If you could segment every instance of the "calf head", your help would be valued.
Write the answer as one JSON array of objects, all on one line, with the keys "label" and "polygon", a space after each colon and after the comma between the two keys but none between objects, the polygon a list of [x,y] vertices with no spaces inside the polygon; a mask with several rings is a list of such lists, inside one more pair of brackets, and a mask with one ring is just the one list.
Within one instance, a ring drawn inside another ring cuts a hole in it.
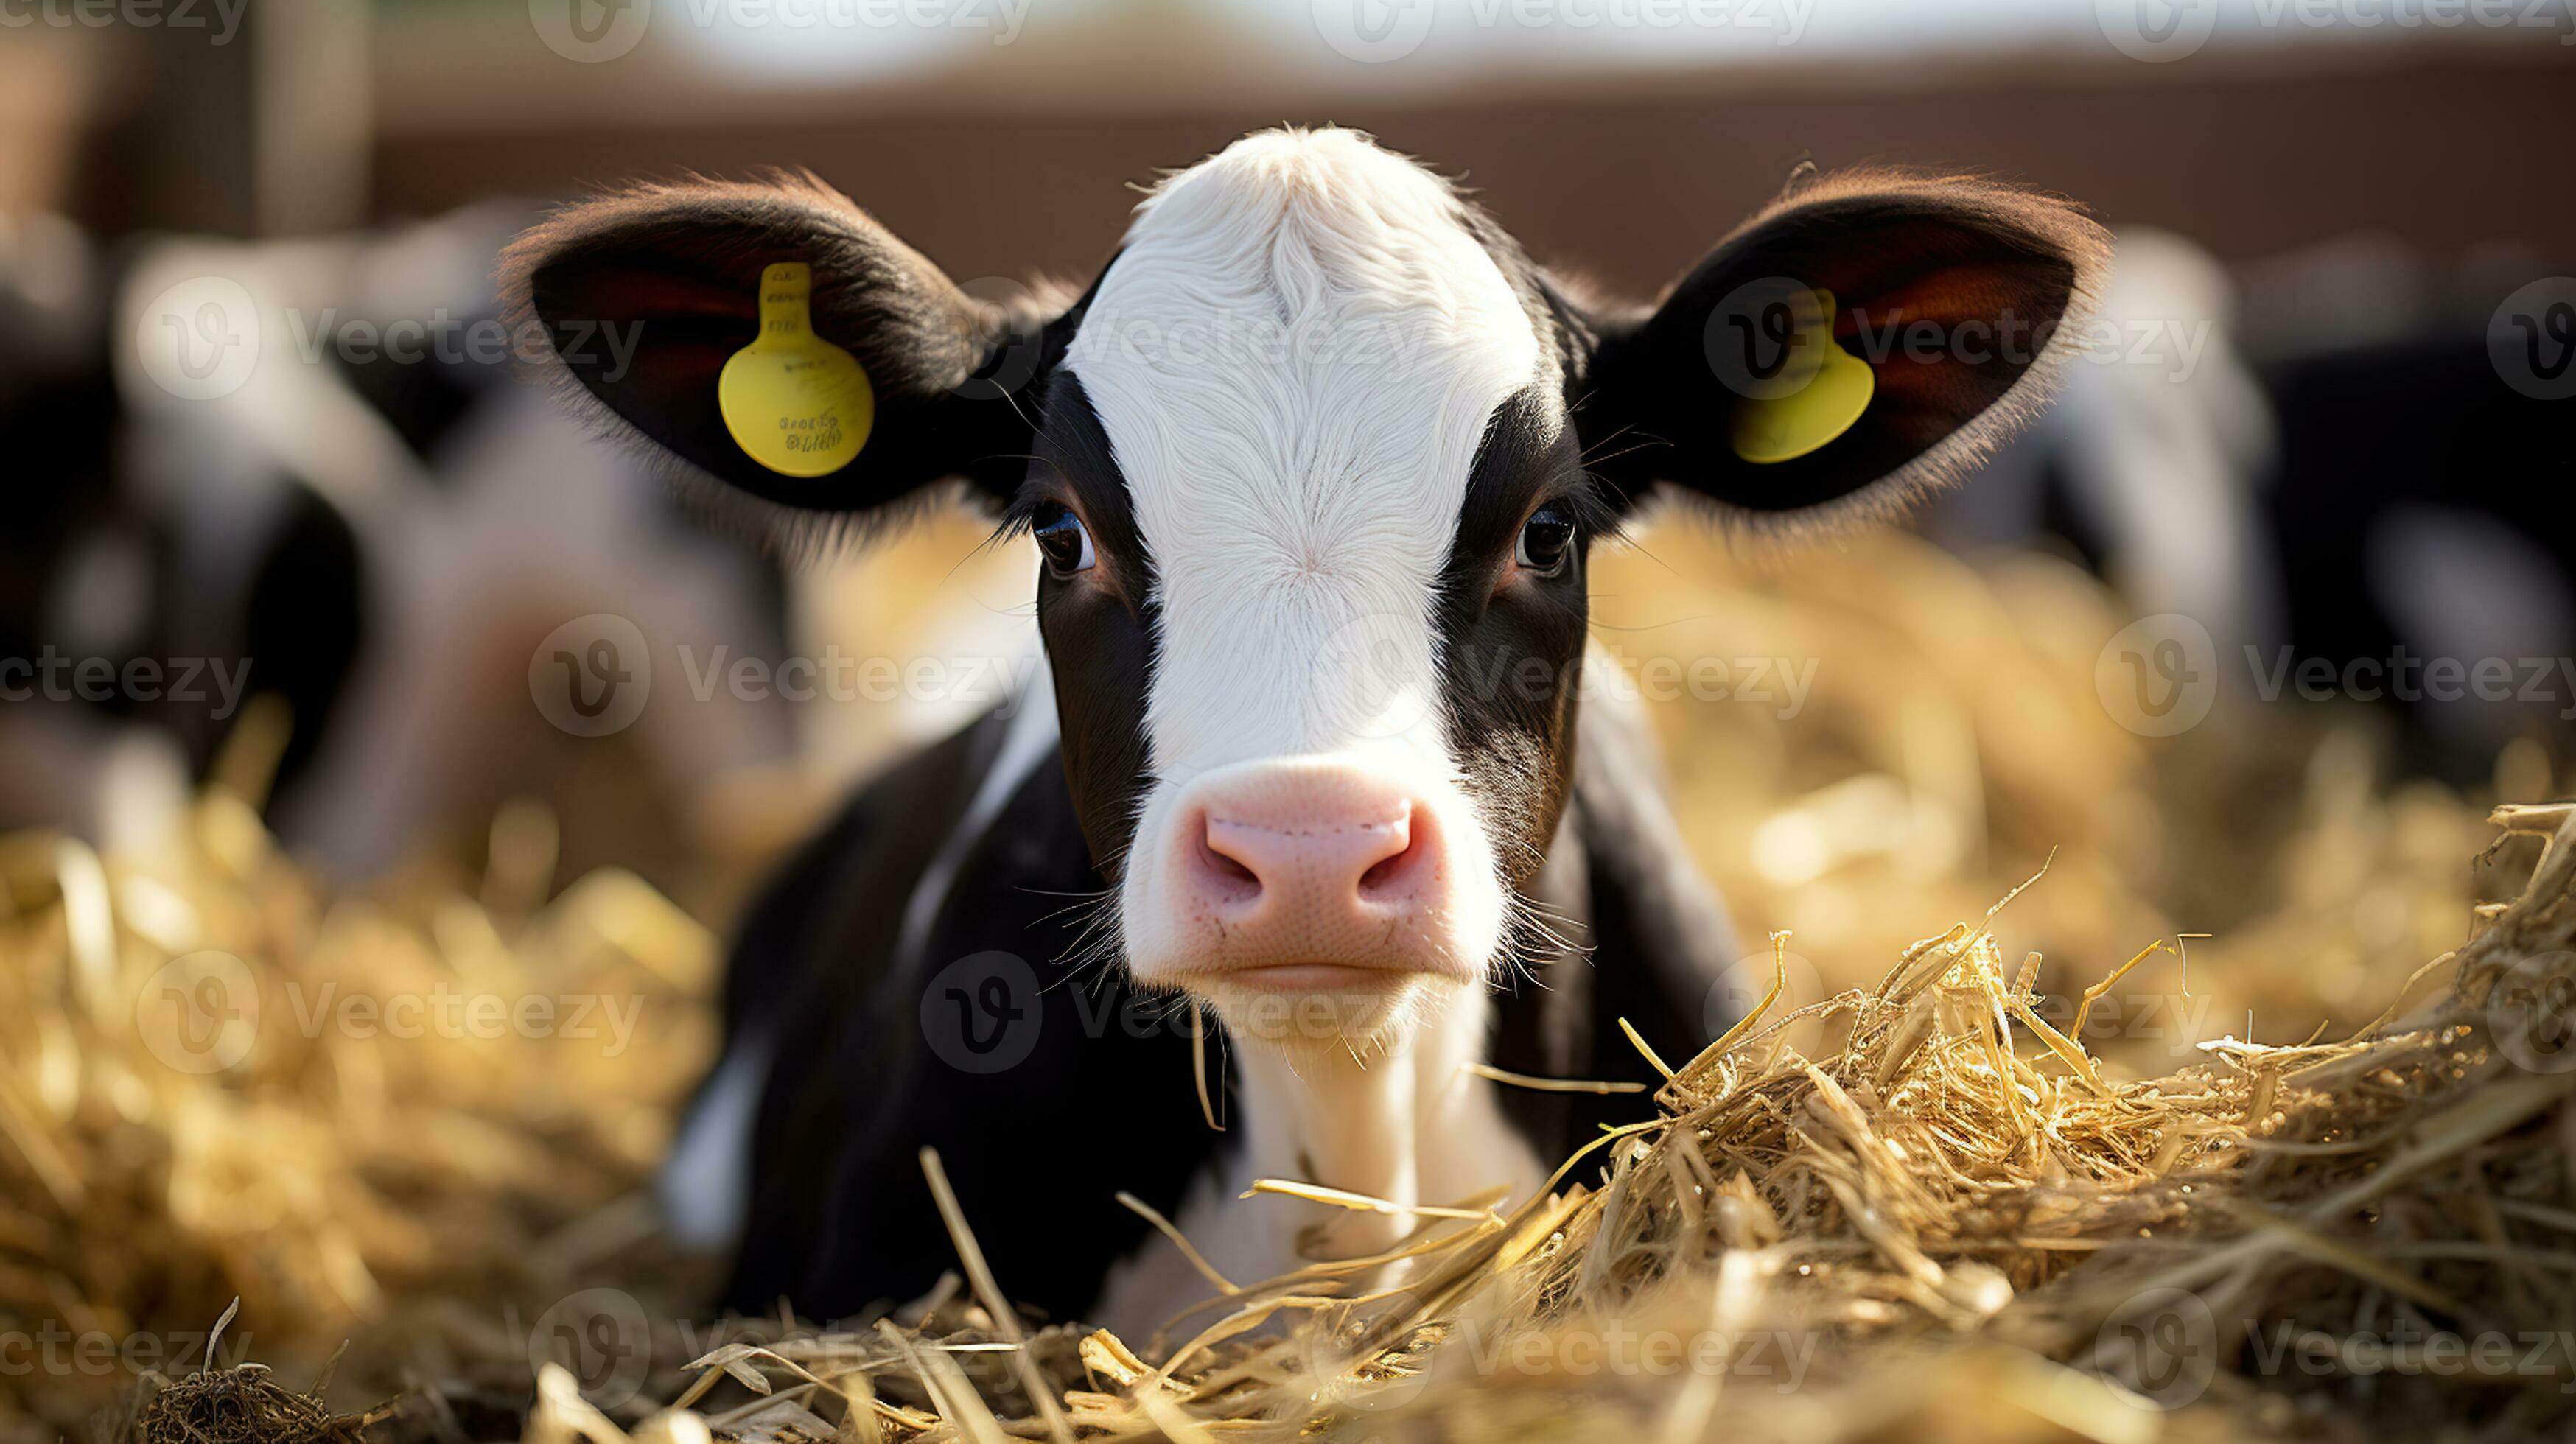
[{"label": "calf head", "polygon": [[[1995,183],[1878,171],[1807,181],[1727,236],[1653,307],[1594,306],[1537,268],[1447,183],[1354,131],[1255,134],[1157,186],[1104,271],[1083,296],[998,302],[973,296],[843,198],[808,179],[640,188],[572,208],[521,240],[504,262],[513,299],[551,331],[580,401],[694,483],[835,529],[881,522],[951,481],[1038,541],[1037,610],[1062,720],[1062,757],[1091,848],[1114,889],[1114,936],[1136,980],[1208,999],[1238,1037],[1341,1048],[1400,1041],[1427,1006],[1485,984],[1534,933],[1522,896],[1553,839],[1570,787],[1590,548],[1660,489],[1758,527],[1796,528],[1889,511],[1970,469],[2033,404],[2107,253],[2101,232],[2065,204]],[[718,369],[756,333],[756,278],[779,260],[811,265],[815,329],[856,356],[875,384],[876,429],[853,463],[815,480],[765,471],[729,439],[716,406]],[[1733,353],[1776,321],[1780,299],[1825,293],[1834,340],[1872,370],[1872,398],[1855,423],[1802,456],[1755,464],[1729,443],[1735,421],[1761,394]],[[1271,1016],[1279,999],[1327,1000],[1328,1028],[1308,1009]],[[641,330],[631,359],[586,338]]]}]

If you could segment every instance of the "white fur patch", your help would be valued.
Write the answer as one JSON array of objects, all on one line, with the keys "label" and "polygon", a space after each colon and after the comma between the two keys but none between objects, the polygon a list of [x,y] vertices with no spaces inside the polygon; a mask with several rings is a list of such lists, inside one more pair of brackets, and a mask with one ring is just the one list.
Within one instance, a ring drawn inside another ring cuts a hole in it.
[{"label": "white fur patch", "polygon": [[[1510,281],[1464,224],[1461,205],[1443,180],[1351,131],[1259,133],[1169,180],[1143,205],[1066,358],[1094,405],[1130,488],[1153,569],[1160,633],[1145,727],[1156,780],[1139,822],[1140,853],[1170,826],[1174,789],[1206,770],[1245,759],[1362,754],[1421,786],[1460,846],[1492,851],[1446,750],[1432,606],[1482,436],[1497,406],[1540,375],[1541,342]],[[1124,905],[1131,957],[1152,950],[1158,919],[1137,893],[1144,870],[1130,871]],[[1459,919],[1489,951],[1499,937],[1502,885],[1496,874],[1489,917]]]}]

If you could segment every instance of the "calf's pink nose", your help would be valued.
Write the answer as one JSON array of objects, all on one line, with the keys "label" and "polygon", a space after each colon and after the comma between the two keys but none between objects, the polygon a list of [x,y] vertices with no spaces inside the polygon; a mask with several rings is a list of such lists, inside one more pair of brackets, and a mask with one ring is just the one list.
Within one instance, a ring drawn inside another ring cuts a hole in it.
[{"label": "calf's pink nose", "polygon": [[1396,800],[1383,820],[1367,820],[1354,816],[1291,816],[1260,819],[1208,814],[1204,839],[1209,862],[1232,888],[1212,889],[1221,897],[1232,892],[1240,902],[1258,905],[1263,899],[1333,905],[1348,898],[1384,902],[1400,890],[1413,845],[1410,802]]},{"label": "calf's pink nose", "polygon": [[1415,967],[1424,923],[1439,907],[1443,876],[1434,817],[1398,784],[1355,768],[1274,764],[1231,769],[1191,799],[1197,814],[1195,846],[1184,843],[1185,905],[1209,931],[1214,962],[1235,967],[1318,961]]}]

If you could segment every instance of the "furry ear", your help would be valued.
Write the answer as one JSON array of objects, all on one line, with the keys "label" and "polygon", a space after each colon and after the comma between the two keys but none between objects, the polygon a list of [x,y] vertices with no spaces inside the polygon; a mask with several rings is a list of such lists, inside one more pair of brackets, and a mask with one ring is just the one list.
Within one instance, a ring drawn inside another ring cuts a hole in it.
[{"label": "furry ear", "polygon": [[[1893,512],[1968,473],[2039,406],[2107,272],[2109,235],[2069,203],[1997,182],[1864,170],[1810,181],[1770,204],[1727,236],[1651,310],[1593,320],[1596,342],[1574,392],[1577,424],[1596,469],[1634,498],[1660,480],[1740,515],[1798,524]],[[1741,410],[1755,403],[1789,333],[1790,302],[1870,372],[1869,402],[1845,431],[1791,460],[1748,461],[1732,440]],[[1807,298],[1830,291],[1830,317]]]},{"label": "furry ear", "polygon": [[[514,331],[531,322],[543,328],[574,403],[654,455],[680,480],[715,483],[779,507],[864,520],[880,516],[953,476],[991,497],[1008,498],[1022,480],[1033,429],[1035,382],[1061,354],[1064,339],[1050,330],[1066,307],[1022,291],[1001,302],[976,299],[842,195],[810,176],[785,175],[759,183],[690,182],[640,185],[569,207],[517,238],[500,259],[501,291]],[[747,456],[724,427],[716,386],[724,363],[758,333],[758,281],[765,266],[790,260],[810,266],[813,331],[856,357],[876,394],[875,423],[860,453],[837,472],[808,480],[772,472]]]}]

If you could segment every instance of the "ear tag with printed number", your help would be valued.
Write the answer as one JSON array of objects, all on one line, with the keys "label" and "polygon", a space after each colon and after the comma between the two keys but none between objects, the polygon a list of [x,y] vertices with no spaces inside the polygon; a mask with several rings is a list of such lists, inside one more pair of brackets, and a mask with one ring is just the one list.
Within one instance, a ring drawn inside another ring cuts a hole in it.
[{"label": "ear tag with printed number", "polygon": [[1875,392],[1875,375],[1870,365],[1836,345],[1831,331],[1837,305],[1831,291],[1819,288],[1812,292],[1814,304],[1783,307],[1794,317],[1791,372],[1778,394],[1747,398],[1738,404],[1731,422],[1731,442],[1737,454],[1748,463],[1765,464],[1784,462],[1813,453],[1847,432],[1867,409]]},{"label": "ear tag with printed number", "polygon": [[771,471],[802,478],[826,476],[849,464],[864,446],[873,424],[874,392],[862,367],[849,352],[814,335],[810,320],[811,269],[803,262],[771,264],[762,271],[759,298],[760,331],[753,343],[728,359],[719,376],[719,407],[728,431],[746,454]]}]

